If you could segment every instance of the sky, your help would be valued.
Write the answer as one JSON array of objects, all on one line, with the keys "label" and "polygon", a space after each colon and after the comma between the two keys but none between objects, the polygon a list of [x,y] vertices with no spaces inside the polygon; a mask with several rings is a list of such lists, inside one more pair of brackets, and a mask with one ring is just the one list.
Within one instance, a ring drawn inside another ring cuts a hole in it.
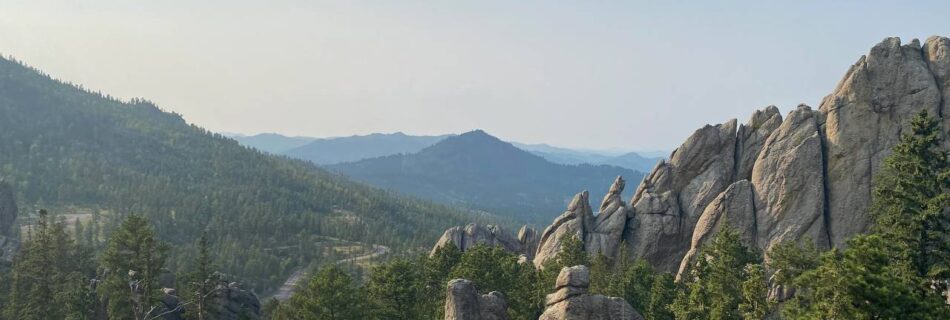
[{"label": "sky", "polygon": [[142,97],[183,115],[187,121],[214,131],[249,134],[264,132],[320,137],[400,131],[410,134],[460,133],[479,128],[506,140],[590,149],[633,150],[672,150],[699,127],[737,118],[744,123],[754,110],[774,104],[786,113],[802,102],[817,108],[821,98],[830,93],[850,65],[886,36],[899,36],[904,42],[933,35],[950,36],[950,1],[324,1],[194,1],[170,0],[156,1],[0,0],[0,54],[14,57],[57,78],[124,99]]}]

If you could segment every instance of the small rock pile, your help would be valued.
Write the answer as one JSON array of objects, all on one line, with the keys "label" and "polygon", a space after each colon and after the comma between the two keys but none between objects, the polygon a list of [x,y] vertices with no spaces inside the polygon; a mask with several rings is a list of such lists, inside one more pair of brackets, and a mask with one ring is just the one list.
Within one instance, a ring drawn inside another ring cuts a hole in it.
[{"label": "small rock pile", "polygon": [[573,267],[566,267],[561,270],[556,282],[555,292],[546,297],[546,309],[538,320],[641,320],[645,318],[621,298],[587,294],[590,282],[590,272],[586,266],[575,266]]}]

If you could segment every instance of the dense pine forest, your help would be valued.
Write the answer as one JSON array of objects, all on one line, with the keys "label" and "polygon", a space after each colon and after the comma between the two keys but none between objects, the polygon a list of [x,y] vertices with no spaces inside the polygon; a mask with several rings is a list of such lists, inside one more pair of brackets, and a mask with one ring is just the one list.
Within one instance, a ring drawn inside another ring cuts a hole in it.
[{"label": "dense pine forest", "polygon": [[[177,114],[165,112],[148,101],[137,99],[126,102],[53,79],[12,59],[0,59],[0,156],[0,175],[12,185],[23,213],[46,207],[54,215],[82,209],[93,215],[79,222],[81,244],[101,253],[114,230],[132,213],[143,217],[153,225],[157,238],[169,244],[167,268],[174,272],[191,266],[197,253],[190,247],[204,233],[222,270],[262,293],[272,291],[296,268],[322,262],[323,255],[310,244],[329,237],[388,246],[401,250],[429,246],[446,227],[480,219],[467,212],[391,194],[345,180],[304,162],[268,155],[240,146],[235,141],[187,123]],[[21,222],[37,220],[22,213]]]}]

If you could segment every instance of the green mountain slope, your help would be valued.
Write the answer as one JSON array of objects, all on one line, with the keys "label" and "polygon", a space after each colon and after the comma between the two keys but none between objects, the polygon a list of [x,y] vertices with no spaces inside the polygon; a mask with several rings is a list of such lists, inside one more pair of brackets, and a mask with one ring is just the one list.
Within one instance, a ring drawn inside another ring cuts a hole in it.
[{"label": "green mountain slope", "polygon": [[[329,167],[357,180],[400,192],[448,204],[484,210],[546,226],[555,217],[562,212],[573,195],[585,189],[591,191],[593,200],[605,194],[616,176],[622,175],[629,181],[639,183],[643,177],[643,173],[619,167],[603,165],[565,165],[552,163],[539,156],[520,149],[480,130],[450,137],[415,154],[389,156],[336,165]],[[636,186],[629,188],[627,193],[632,193]]]},{"label": "green mountain slope", "polygon": [[329,165],[397,154],[408,154],[417,152],[444,139],[450,135],[428,136],[415,136],[407,135],[401,132],[389,134],[376,133],[368,135],[332,138],[326,138],[316,139],[304,145],[284,151],[282,154],[298,159],[307,160],[319,165]]},{"label": "green mountain slope", "polygon": [[273,289],[295,268],[320,259],[321,251],[310,246],[317,236],[327,236],[400,248],[430,245],[447,226],[461,224],[474,219],[470,214],[422,201],[399,197],[343,179],[304,162],[265,154],[241,146],[233,140],[186,123],[179,115],[163,111],[147,101],[137,100],[126,103],[58,81],[14,61],[0,59],[0,172],[16,189],[19,203],[24,207],[51,206],[73,206],[103,209],[110,213],[102,224],[104,231],[96,236],[100,241],[107,235],[109,227],[129,211],[144,214],[155,224],[160,236],[175,247],[169,268],[175,269],[187,265],[191,254],[186,248],[206,229],[215,246],[217,260],[224,270],[255,286],[260,292]]}]

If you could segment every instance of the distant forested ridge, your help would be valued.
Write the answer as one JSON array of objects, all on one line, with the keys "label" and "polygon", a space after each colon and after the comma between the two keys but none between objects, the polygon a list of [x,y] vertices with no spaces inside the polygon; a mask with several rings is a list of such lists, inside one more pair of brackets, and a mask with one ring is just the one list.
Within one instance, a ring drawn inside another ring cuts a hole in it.
[{"label": "distant forested ridge", "polygon": [[590,190],[595,197],[604,195],[614,179],[621,175],[628,180],[638,184],[643,178],[643,173],[615,166],[582,164],[568,165],[552,163],[539,156],[520,149],[480,130],[476,130],[447,138],[414,154],[401,154],[327,166],[353,178],[373,185],[448,204],[481,210],[540,224],[547,223],[564,210],[572,196],[585,189]]},{"label": "distant forested ridge", "polygon": [[126,102],[67,83],[61,82],[13,60],[0,60],[0,173],[14,188],[21,208],[58,207],[93,208],[95,225],[84,228],[89,243],[100,246],[111,230],[129,213],[140,214],[153,223],[158,236],[172,245],[168,266],[172,270],[187,266],[194,252],[176,247],[191,243],[206,230],[217,261],[230,273],[261,291],[273,289],[293,270],[319,258],[320,252],[306,248],[318,236],[327,236],[400,248],[429,246],[446,227],[471,221],[471,214],[427,202],[397,196],[352,182],[302,161],[269,155],[243,147],[233,140],[187,123],[177,114],[164,111],[148,101],[137,98]]}]

